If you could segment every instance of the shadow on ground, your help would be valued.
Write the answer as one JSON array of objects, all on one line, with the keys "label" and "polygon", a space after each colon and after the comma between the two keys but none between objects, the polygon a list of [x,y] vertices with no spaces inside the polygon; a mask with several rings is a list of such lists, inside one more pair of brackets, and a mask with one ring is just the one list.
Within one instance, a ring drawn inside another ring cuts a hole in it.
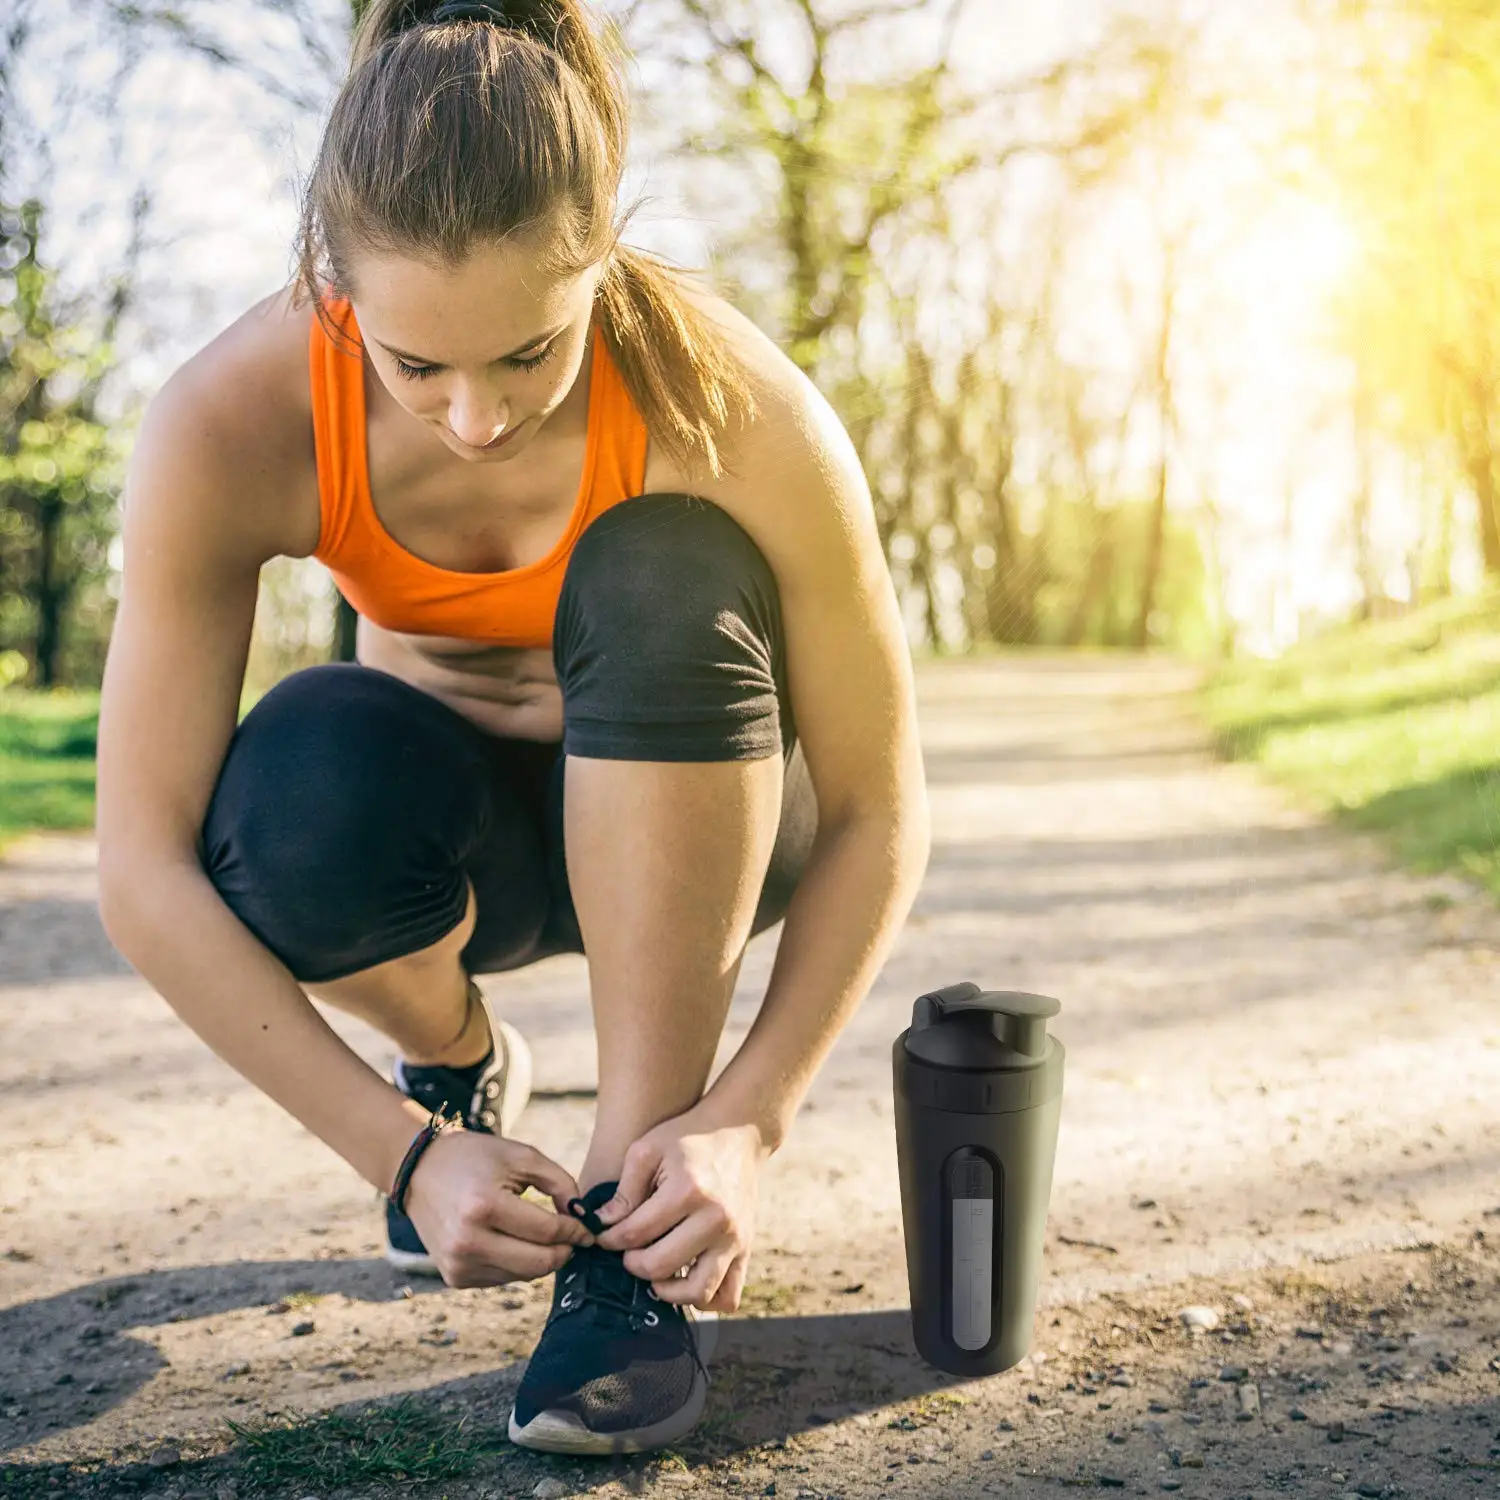
[{"label": "shadow on ground", "polygon": [[[434,1282],[408,1281],[379,1259],[351,1261],[237,1262],[110,1278],[0,1311],[0,1432],[0,1454],[95,1420],[134,1395],[166,1364],[154,1346],[131,1336],[131,1330],[273,1304],[292,1294],[339,1295],[372,1304],[405,1295],[440,1295],[447,1289]],[[820,1316],[726,1316],[713,1364],[714,1408],[699,1434],[718,1434],[720,1451],[773,1441],[856,1413],[964,1383],[923,1364],[911,1343],[909,1315],[904,1309]],[[525,1361],[508,1361],[490,1372],[426,1389],[428,1396],[461,1395],[485,1409],[510,1398]],[[75,1347],[72,1379],[41,1391],[28,1390],[28,1366],[44,1347],[53,1357],[64,1340]]]}]

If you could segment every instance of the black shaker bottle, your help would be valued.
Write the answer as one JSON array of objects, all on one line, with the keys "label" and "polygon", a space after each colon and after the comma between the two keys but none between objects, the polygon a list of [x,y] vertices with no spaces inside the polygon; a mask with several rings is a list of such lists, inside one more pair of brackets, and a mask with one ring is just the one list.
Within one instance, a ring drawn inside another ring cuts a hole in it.
[{"label": "black shaker bottle", "polygon": [[894,1043],[895,1126],[914,1341],[923,1360],[959,1375],[993,1375],[1018,1363],[1030,1346],[1061,1107],[1064,1049],[1047,1031],[1047,1020],[1061,1009],[1057,999],[1020,992],[985,992],[967,981],[923,995],[914,1004],[912,1023]]}]

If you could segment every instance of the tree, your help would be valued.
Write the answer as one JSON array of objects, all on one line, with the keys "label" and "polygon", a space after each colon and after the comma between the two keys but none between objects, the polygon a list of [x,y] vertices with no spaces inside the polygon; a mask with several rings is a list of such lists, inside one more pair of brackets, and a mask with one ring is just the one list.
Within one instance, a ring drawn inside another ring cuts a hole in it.
[{"label": "tree", "polygon": [[[92,590],[91,607],[101,612],[120,471],[119,456],[109,428],[98,415],[99,391],[112,366],[111,337],[128,298],[124,282],[115,287],[102,327],[93,329],[60,302],[39,254],[44,210],[32,198],[15,209],[0,204],[0,263],[8,272],[0,284],[0,649],[22,650],[36,684],[49,688],[79,674],[69,669],[67,630],[73,615]],[[96,647],[105,633],[100,620],[91,634]]]},{"label": "tree", "polygon": [[1355,95],[1352,127],[1331,130],[1326,150],[1366,251],[1343,304],[1343,332],[1371,417],[1422,457],[1436,438],[1446,444],[1476,503],[1480,549],[1487,574],[1500,576],[1500,175],[1495,172],[1493,143],[1500,138],[1500,12],[1472,0],[1392,0],[1360,8],[1361,34],[1373,43],[1362,56],[1362,70],[1350,86]]}]

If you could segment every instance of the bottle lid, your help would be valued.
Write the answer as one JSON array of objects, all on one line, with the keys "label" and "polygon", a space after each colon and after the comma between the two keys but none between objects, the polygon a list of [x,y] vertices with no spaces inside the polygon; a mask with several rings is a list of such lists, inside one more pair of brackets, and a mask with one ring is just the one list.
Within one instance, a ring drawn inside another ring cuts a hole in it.
[{"label": "bottle lid", "polygon": [[909,1055],[938,1067],[983,1071],[1041,1067],[1050,1048],[1046,1022],[1062,1009],[1056,998],[1023,992],[983,991],[969,981],[921,995],[914,1004],[912,1021],[904,1042]]}]

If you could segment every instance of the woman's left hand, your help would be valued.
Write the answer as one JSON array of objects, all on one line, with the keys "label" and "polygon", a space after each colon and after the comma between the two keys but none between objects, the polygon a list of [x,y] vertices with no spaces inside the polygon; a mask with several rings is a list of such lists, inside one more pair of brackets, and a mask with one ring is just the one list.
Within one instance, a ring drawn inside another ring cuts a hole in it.
[{"label": "woman's left hand", "polygon": [[[616,1195],[599,1212],[610,1228],[595,1241],[605,1249],[626,1251],[624,1265],[632,1274],[650,1280],[657,1295],[664,1301],[724,1312],[736,1311],[744,1284],[754,1231],[759,1175],[766,1153],[754,1125],[711,1125],[689,1112],[660,1123],[634,1142],[625,1155]],[[686,1278],[675,1275],[697,1258]]]}]

